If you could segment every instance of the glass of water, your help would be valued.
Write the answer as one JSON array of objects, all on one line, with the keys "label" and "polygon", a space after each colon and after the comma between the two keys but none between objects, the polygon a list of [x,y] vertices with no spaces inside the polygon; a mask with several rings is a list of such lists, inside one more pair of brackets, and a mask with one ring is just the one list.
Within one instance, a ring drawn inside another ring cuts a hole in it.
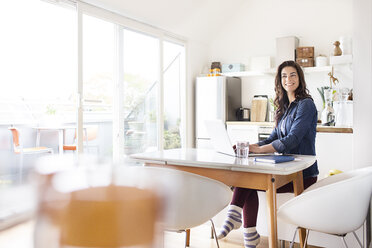
[{"label": "glass of water", "polygon": [[236,156],[240,158],[248,158],[249,150],[249,142],[245,141],[237,141],[236,144]]}]

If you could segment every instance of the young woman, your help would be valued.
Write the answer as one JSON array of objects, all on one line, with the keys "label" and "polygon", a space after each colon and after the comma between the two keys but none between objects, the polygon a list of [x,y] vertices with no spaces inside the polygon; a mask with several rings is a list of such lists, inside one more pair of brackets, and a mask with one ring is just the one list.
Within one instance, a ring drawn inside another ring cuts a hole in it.
[{"label": "young woman", "polygon": [[[276,95],[274,103],[277,108],[275,115],[275,128],[269,138],[256,144],[252,144],[249,148],[251,153],[271,153],[275,152],[287,154],[315,155],[315,143],[317,119],[317,111],[314,103],[307,89],[303,71],[299,65],[293,61],[285,61],[278,67],[275,82],[275,89]],[[242,188],[235,188],[232,200],[228,210],[226,219],[220,232],[217,238],[224,238],[231,230],[240,228],[242,221],[242,217],[241,213],[243,212],[244,227],[244,244],[245,248],[254,248],[260,243],[260,236],[256,230],[256,224],[259,204],[258,199],[257,190]],[[305,189],[317,181],[318,169],[316,161],[314,164],[303,171],[304,187]],[[277,193],[293,192],[293,184],[289,183],[277,189]]]}]

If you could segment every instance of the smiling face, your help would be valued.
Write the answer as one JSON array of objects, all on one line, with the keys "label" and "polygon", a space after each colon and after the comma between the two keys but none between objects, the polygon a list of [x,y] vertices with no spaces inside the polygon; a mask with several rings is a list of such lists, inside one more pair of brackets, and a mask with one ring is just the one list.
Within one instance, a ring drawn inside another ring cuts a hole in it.
[{"label": "smiling face", "polygon": [[293,95],[294,97],[295,91],[299,85],[299,77],[297,72],[295,68],[290,66],[287,66],[283,68],[281,72],[281,82],[283,87],[286,91],[288,96]]}]

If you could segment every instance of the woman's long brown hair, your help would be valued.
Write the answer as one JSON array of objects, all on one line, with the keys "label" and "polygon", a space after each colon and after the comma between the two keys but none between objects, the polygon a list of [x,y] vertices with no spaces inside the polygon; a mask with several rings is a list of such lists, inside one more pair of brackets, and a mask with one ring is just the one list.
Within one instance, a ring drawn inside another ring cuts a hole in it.
[{"label": "woman's long brown hair", "polygon": [[296,100],[307,98],[312,98],[306,86],[306,84],[303,71],[300,65],[294,61],[285,61],[279,65],[277,71],[275,79],[275,90],[276,96],[273,104],[277,107],[275,114],[275,125],[277,126],[280,120],[284,114],[289,105],[289,101],[286,90],[282,87],[282,80],[281,73],[284,67],[292,67],[296,69],[299,80],[299,87],[295,90],[295,94]]}]

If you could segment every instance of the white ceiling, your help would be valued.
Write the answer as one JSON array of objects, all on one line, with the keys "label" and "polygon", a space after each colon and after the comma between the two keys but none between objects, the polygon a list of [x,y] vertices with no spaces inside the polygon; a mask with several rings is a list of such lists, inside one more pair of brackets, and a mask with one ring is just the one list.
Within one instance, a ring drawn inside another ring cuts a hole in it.
[{"label": "white ceiling", "polygon": [[208,43],[227,21],[234,16],[234,12],[247,0],[84,0],[84,2],[107,9],[125,16],[151,25],[184,37],[190,40],[195,40]]}]

